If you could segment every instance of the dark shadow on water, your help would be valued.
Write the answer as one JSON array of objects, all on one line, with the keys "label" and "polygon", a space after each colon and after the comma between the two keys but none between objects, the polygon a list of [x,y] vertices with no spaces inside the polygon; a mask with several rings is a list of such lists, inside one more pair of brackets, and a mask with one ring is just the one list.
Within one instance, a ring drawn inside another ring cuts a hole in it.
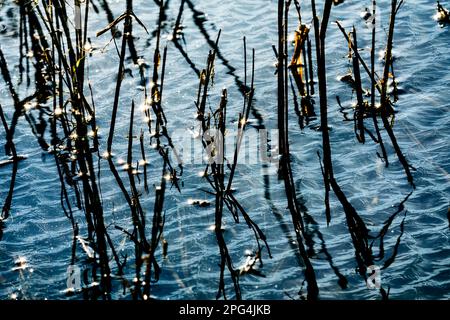
[{"label": "dark shadow on water", "polygon": [[[196,9],[192,1],[188,0],[181,0],[181,3],[177,19],[174,30],[173,38],[173,42],[175,46],[180,52],[193,71],[198,75],[201,75],[199,70],[189,57],[187,53],[183,48],[176,33],[177,30],[181,30],[181,19],[184,9],[184,4],[186,3],[189,9],[192,11],[194,23],[204,37],[209,47],[217,53],[217,57],[228,70],[227,74],[231,75],[234,79],[237,86],[241,94],[245,95],[245,92],[249,92],[249,87],[245,85],[238,75],[236,73],[236,69],[225,57],[216,43],[210,36],[205,26],[206,20],[206,14]],[[256,108],[254,103],[251,112],[254,117],[257,121],[257,124],[253,126],[257,129],[265,129],[264,120],[260,112]],[[182,38],[184,42],[184,36],[181,34]]]}]

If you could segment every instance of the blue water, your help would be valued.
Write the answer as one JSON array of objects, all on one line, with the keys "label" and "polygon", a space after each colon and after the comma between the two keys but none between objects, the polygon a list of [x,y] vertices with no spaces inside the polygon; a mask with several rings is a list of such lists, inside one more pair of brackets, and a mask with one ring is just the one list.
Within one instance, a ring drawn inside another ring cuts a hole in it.
[{"label": "blue water", "polygon": [[[398,142],[408,160],[418,171],[413,172],[416,188],[393,223],[385,240],[386,255],[390,256],[400,233],[400,224],[405,216],[404,230],[395,261],[381,272],[381,285],[390,289],[390,299],[450,299],[450,233],[447,213],[450,207],[450,149],[449,144],[450,28],[434,22],[435,2],[427,0],[406,1],[398,15],[394,42],[395,70],[400,92],[394,129]],[[19,154],[28,156],[20,163],[14,194],[11,216],[4,222],[6,227],[0,245],[0,299],[83,299],[83,294],[66,295],[67,269],[71,262],[72,226],[60,207],[60,184],[53,157],[39,147],[26,121],[22,117],[16,130],[15,141]],[[207,40],[215,41],[218,30],[222,30],[215,72],[215,83],[210,93],[210,108],[216,108],[223,86],[229,89],[228,118],[235,125],[243,100],[236,83],[243,81],[243,51],[242,38],[246,35],[248,48],[256,49],[255,102],[248,131],[250,135],[263,126],[268,129],[276,128],[277,93],[273,45],[277,43],[277,2],[268,0],[232,1],[201,1],[192,1],[196,11],[204,12],[203,33],[195,23],[192,9],[186,4],[182,21],[185,40],[182,46],[197,69],[204,69],[210,45]],[[353,122],[346,121],[334,97],[339,96],[344,106],[350,106],[355,99],[350,88],[337,79],[351,68],[347,59],[348,45],[333,21],[340,20],[348,32],[353,24],[357,27],[362,56],[369,62],[370,31],[359,15],[372,1],[347,1],[343,4],[333,7],[327,37],[327,65],[330,131],[336,179],[373,234],[377,234],[385,221],[412,190],[383,129],[391,166],[386,168],[377,155],[379,147],[370,140],[364,145],[358,143],[353,132]],[[174,186],[166,191],[164,237],[169,244],[167,257],[163,258],[159,248],[156,255],[162,270],[160,280],[152,286],[152,297],[159,299],[215,299],[218,287],[220,255],[214,231],[214,205],[203,208],[191,205],[189,199],[215,200],[206,192],[210,186],[199,174],[205,165],[187,164],[181,179],[181,193]],[[364,280],[355,270],[357,265],[342,206],[335,197],[331,197],[332,221],[328,227],[325,219],[323,181],[317,156],[322,140],[318,119],[301,131],[293,106],[289,123],[293,173],[299,199],[316,223],[307,226],[314,239],[311,261],[315,270],[321,299],[380,299],[380,291],[368,289]],[[263,277],[250,274],[240,277],[243,299],[297,299],[306,294],[303,263],[300,259],[282,182],[278,177],[276,168],[259,164],[239,164],[234,184],[236,197],[266,235],[273,255],[271,260],[263,250]],[[167,38],[175,24],[180,1],[170,0],[161,42],[169,48],[163,102],[170,128],[186,132],[197,125],[195,104],[198,86],[198,77],[177,48]],[[101,140],[101,152],[105,150],[119,58],[108,34],[96,38],[95,33],[107,25],[106,15],[99,6],[100,13],[91,12],[89,36],[95,49],[87,61],[88,76],[93,88]],[[132,224],[128,207],[105,161],[101,159],[100,180],[106,224],[118,252],[133,257],[133,244],[114,225],[131,228]],[[127,76],[122,86],[114,149],[117,158],[126,158],[129,109],[132,98],[141,104],[143,97],[137,68],[127,59],[127,65],[134,77]],[[9,64],[14,83],[18,83],[18,7],[10,1],[0,1],[0,45]],[[135,11],[150,31],[149,35],[136,25],[134,31],[138,53],[151,65],[156,39],[150,33],[156,27],[158,9],[152,1],[134,1]],[[257,249],[250,230],[243,221],[236,225],[228,212],[225,216],[225,239],[235,266],[245,263],[246,251]],[[142,195],[141,202],[151,226],[155,185],[159,184],[162,163],[157,153],[148,148],[150,192]],[[379,0],[378,50],[383,50],[389,19],[390,1]],[[0,102],[9,121],[13,115],[13,103],[3,79],[0,83]],[[0,202],[7,196],[12,166],[0,166]],[[323,250],[325,244],[334,266],[348,279],[348,289],[342,289]],[[78,243],[76,265],[82,270],[92,268]],[[130,299],[129,291],[123,292],[120,279],[114,279],[114,299]],[[124,11],[124,1],[109,0],[115,18]],[[83,211],[74,211],[82,235],[86,232]],[[309,1],[302,3],[303,21],[309,23],[311,19]],[[135,133],[146,127],[142,114],[136,111]],[[135,277],[131,257],[125,269],[125,277],[129,282]],[[18,90],[23,97],[33,93],[33,88],[22,84]],[[290,32],[296,29],[295,10],[292,6]],[[227,292],[233,297],[232,282],[226,276]],[[27,260],[22,269],[16,269],[19,257]],[[0,128],[0,143],[5,144],[5,132]],[[383,64],[380,60],[376,71],[382,73]],[[323,1],[317,1],[321,12]],[[142,181],[137,188],[143,190]],[[448,8],[450,2],[442,1]]]}]

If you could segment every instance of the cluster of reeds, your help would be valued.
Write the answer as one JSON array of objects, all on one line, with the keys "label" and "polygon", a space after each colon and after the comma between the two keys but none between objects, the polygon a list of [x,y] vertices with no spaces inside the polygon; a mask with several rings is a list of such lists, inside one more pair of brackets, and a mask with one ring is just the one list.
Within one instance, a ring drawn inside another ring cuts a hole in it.
[{"label": "cluster of reeds", "polygon": [[[167,252],[167,242],[163,241],[164,221],[164,202],[167,180],[181,191],[178,181],[183,169],[180,160],[176,165],[172,163],[170,155],[178,156],[170,135],[169,124],[163,105],[164,82],[168,51],[161,43],[161,33],[166,17],[167,1],[155,1],[159,9],[158,23],[151,35],[156,41],[152,66],[147,66],[134,43],[133,26],[141,27],[148,33],[144,23],[133,13],[133,0],[127,0],[124,13],[115,18],[106,0],[89,1],[74,0],[75,20],[68,19],[70,9],[65,0],[46,0],[38,2],[17,1],[20,12],[20,83],[26,78],[27,87],[31,85],[30,73],[33,62],[35,91],[32,95],[21,99],[12,80],[5,58],[0,48],[0,67],[15,108],[9,125],[1,104],[0,116],[6,136],[5,150],[13,164],[8,194],[4,202],[0,222],[0,238],[3,222],[9,217],[20,159],[14,143],[15,128],[22,117],[27,121],[40,147],[53,155],[60,181],[61,205],[73,228],[72,266],[76,263],[77,243],[81,246],[93,268],[92,285],[85,283],[82,292],[91,297],[111,298],[113,277],[120,278],[135,299],[150,299],[151,285],[158,280],[161,272],[156,253],[161,242],[164,256]],[[278,0],[278,44],[274,49],[277,59],[278,118],[280,163],[279,172],[284,184],[288,208],[296,236],[296,247],[304,267],[308,299],[318,299],[319,290],[313,265],[313,234],[321,238],[322,250],[344,289],[348,282],[334,265],[322,235],[317,229],[310,231],[310,226],[317,224],[307,212],[299,196],[290,158],[289,127],[290,103],[294,104],[301,130],[316,118],[314,100],[319,98],[322,151],[318,153],[325,189],[325,213],[327,224],[331,224],[332,214],[330,198],[331,191],[342,204],[360,275],[367,280],[367,268],[382,260],[386,269],[395,259],[402,234],[406,213],[404,206],[410,194],[400,204],[377,235],[371,235],[364,221],[349,201],[334,176],[328,114],[329,102],[327,91],[326,38],[333,5],[339,5],[344,1],[326,0],[320,19],[315,1],[311,0],[312,27],[305,24],[299,0]],[[250,82],[248,86],[247,45],[244,37],[244,81],[237,74],[236,69],[219,51],[220,32],[215,41],[207,32],[204,16],[190,0],[182,0],[170,40],[199,78],[196,106],[203,147],[209,159],[204,176],[215,199],[215,232],[220,254],[220,273],[217,299],[226,297],[226,270],[230,275],[236,299],[242,298],[239,282],[240,275],[262,261],[263,247],[271,255],[265,235],[238,200],[233,191],[233,181],[236,174],[240,150],[247,124],[251,115],[258,119],[260,128],[264,127],[262,118],[255,107],[255,50],[253,50]],[[358,142],[365,143],[367,135],[380,146],[383,160],[388,167],[389,161],[379,122],[380,118],[410,184],[414,187],[411,169],[397,142],[392,126],[396,95],[389,94],[389,84],[396,85],[392,54],[395,20],[403,1],[392,0],[382,77],[376,73],[375,57],[376,43],[376,4],[373,0],[372,45],[369,67],[359,52],[356,27],[349,33],[337,22],[349,46],[353,74],[351,78],[357,101],[353,118]],[[93,85],[87,80],[86,61],[90,55],[89,24],[90,9],[99,11],[97,4],[104,10],[109,24],[97,33],[98,38],[108,33],[116,47],[119,61],[106,148],[99,141]],[[140,130],[139,143],[135,146],[135,100],[130,100],[127,154],[120,173],[114,161],[114,139],[119,109],[126,107],[120,103],[121,90],[126,74],[127,53],[138,68],[144,97],[143,113],[148,127]],[[228,94],[224,88],[217,110],[208,109],[209,90],[213,85],[215,60],[220,60],[234,79],[244,99],[238,118],[238,133],[232,159],[225,159]],[[237,224],[242,218],[254,234],[258,249],[246,271],[234,267],[222,229],[226,207]],[[104,221],[106,214],[101,192],[100,165],[106,161],[128,206],[132,229]],[[185,7],[192,11],[194,22],[211,49],[204,69],[199,69],[190,58],[183,46],[182,18]],[[127,256],[120,256],[109,233],[111,226],[125,234],[134,246],[135,277],[132,283],[125,279]],[[146,208],[142,206],[142,197],[149,194],[147,167],[151,158],[152,163],[162,162],[161,181],[156,188],[151,226],[147,226]],[[385,256],[384,239],[395,218],[404,210],[405,215],[400,225],[401,232],[390,257]],[[293,52],[289,63],[290,48],[288,44],[290,10],[294,4],[300,26],[295,31]],[[370,101],[364,101],[364,70],[370,83]],[[73,204],[82,214],[86,232],[81,227]],[[371,117],[375,133],[370,132],[365,121]],[[48,121],[51,139],[50,144],[44,139]],[[158,160],[147,153],[148,149],[158,152]],[[133,153],[136,146],[140,151],[140,161]],[[269,199],[269,181],[265,180],[267,199]],[[372,250],[377,240],[379,246],[377,255]],[[381,293],[385,299],[390,294],[381,287]],[[145,193],[140,189],[141,173]]]},{"label": "cluster of reeds", "polygon": [[[280,155],[280,171],[284,180],[288,203],[297,237],[298,245],[305,269],[305,277],[308,284],[308,299],[318,298],[318,290],[313,267],[303,244],[308,237],[308,230],[305,230],[304,215],[299,208],[290,161],[289,139],[288,134],[289,94],[288,87],[290,82],[296,112],[299,117],[300,128],[304,129],[304,119],[315,116],[313,99],[314,93],[312,45],[309,39],[309,27],[302,22],[302,10],[298,1],[286,1],[279,0],[278,5],[278,31],[279,37],[278,48],[275,52],[278,58],[277,68],[278,86],[278,119]],[[403,204],[409,196],[399,205],[399,211],[393,214],[377,236],[372,236],[363,220],[349,201],[334,177],[328,114],[329,102],[327,94],[326,37],[332,6],[340,4],[330,0],[326,0],[320,20],[314,0],[311,3],[316,56],[318,87],[318,98],[320,102],[320,130],[322,134],[323,157],[319,154],[325,189],[325,212],[327,223],[331,222],[330,191],[332,191],[343,207],[349,232],[353,242],[359,272],[363,278],[367,279],[366,271],[376,261],[384,259],[383,239],[397,214],[404,210]],[[394,134],[389,118],[394,116],[393,103],[389,97],[388,88],[389,79],[394,77],[392,50],[393,45],[395,18],[403,2],[393,0],[391,6],[391,15],[384,61],[383,77],[380,79],[375,71],[376,2],[373,3],[371,68],[370,70],[358,51],[356,28],[348,36],[340,22],[336,23],[347,39],[352,54],[353,76],[351,83],[356,92],[357,102],[354,114],[355,132],[358,141],[365,143],[365,134],[368,133],[381,147],[384,161],[388,167],[388,157],[378,125],[378,118],[380,117],[410,184],[414,187],[410,166],[402,152]],[[294,2],[299,20],[299,28],[295,31],[293,52],[291,62],[288,66],[288,28],[289,8]],[[371,81],[371,102],[364,101],[360,64],[364,67]],[[386,259],[383,269],[391,264],[395,258],[403,231],[404,219],[400,226],[401,231],[391,257]],[[365,126],[364,121],[367,116],[372,118],[376,132],[376,137]],[[371,248],[379,238],[379,254],[375,256]],[[377,90],[380,98],[380,107],[375,106]],[[387,299],[388,293],[381,287],[381,295]],[[301,107],[299,107],[297,92],[301,100]],[[393,78],[392,85],[397,84]]]},{"label": "cluster of reeds", "polygon": [[[262,240],[271,258],[270,250],[265,235],[239,202],[234,195],[232,185],[238,163],[239,154],[254,97],[255,59],[255,50],[252,51],[252,62],[251,83],[249,89],[244,92],[243,108],[238,118],[238,131],[235,148],[231,163],[225,157],[225,145],[227,122],[227,89],[223,89],[219,105],[216,111],[206,109],[208,91],[213,81],[216,50],[211,50],[208,56],[206,68],[201,71],[196,105],[197,109],[197,118],[200,122],[200,129],[202,137],[202,144],[206,152],[207,166],[204,172],[204,176],[213,190],[212,194],[215,196],[215,233],[221,255],[219,289],[217,295],[217,299],[222,297],[226,299],[225,268],[227,267],[233,283],[236,299],[240,300],[242,296],[239,284],[239,277],[243,271],[234,267],[227,245],[224,238],[222,225],[224,207],[227,207],[235,222],[240,223],[240,215],[254,234],[259,249],[254,254],[253,264],[247,268],[251,268],[258,260],[262,266],[262,247],[259,240]],[[247,88],[247,55],[246,40],[244,37],[244,87]],[[214,46],[217,49],[220,36],[220,31]],[[229,168],[228,181],[226,177],[227,173],[225,168]]]},{"label": "cluster of reeds", "polygon": [[[167,173],[175,184],[177,172],[170,163],[168,152],[173,147],[167,129],[167,123],[161,103],[164,79],[164,69],[167,52],[164,48],[163,67],[160,66],[161,56],[159,46],[159,37],[161,25],[157,25],[158,43],[154,57],[154,66],[149,98],[145,87],[145,102],[152,107],[144,110],[146,116],[151,120],[151,110],[156,115],[156,128],[152,132],[151,121],[147,121],[150,138],[156,140],[157,150],[163,161],[161,184],[155,189],[155,202],[150,233],[146,225],[145,211],[140,204],[141,193],[136,186],[135,176],[139,173],[139,165],[144,168],[145,188],[148,192],[145,149],[149,146],[144,146],[144,133],[141,131],[140,144],[142,160],[133,165],[133,135],[135,104],[131,101],[127,159],[124,167],[128,177],[128,188],[113,163],[113,140],[121,87],[125,74],[125,56],[128,47],[134,63],[139,64],[142,81],[146,83],[145,65],[139,62],[133,40],[132,30],[133,20],[146,29],[144,25],[133,12],[133,0],[127,0],[125,13],[114,20],[106,1],[99,2],[109,18],[110,24],[96,35],[100,36],[110,29],[113,39],[122,36],[122,45],[119,52],[119,66],[106,151],[101,154],[92,84],[88,82],[85,65],[90,51],[88,33],[89,9],[99,10],[92,1],[85,1],[84,6],[77,0],[73,2],[75,17],[73,21],[69,18],[72,9],[65,1],[47,0],[40,3],[19,0],[20,16],[20,82],[25,71],[28,80],[30,59],[26,59],[27,68],[23,68],[23,60],[32,54],[35,71],[35,94],[20,100],[12,80],[4,56],[0,49],[0,64],[3,78],[8,85],[15,109],[10,125],[8,126],[2,107],[0,113],[7,138],[6,153],[12,156],[13,169],[8,196],[3,206],[2,221],[8,218],[19,160],[13,140],[16,126],[22,116],[26,118],[42,149],[53,154],[61,183],[61,205],[73,228],[73,246],[71,264],[76,264],[76,244],[80,244],[93,266],[92,284],[86,283],[81,289],[94,297],[110,298],[113,274],[110,257],[115,261],[117,276],[122,277],[127,259],[120,257],[108,232],[100,186],[100,162],[102,158],[107,160],[111,171],[130,208],[133,231],[115,225],[116,229],[123,231],[135,245],[136,275],[133,289],[129,286],[134,298],[150,298],[150,284],[158,280],[160,269],[156,260],[155,252],[161,239],[164,223],[164,212],[163,208]],[[83,212],[87,234],[81,236],[70,195],[75,195],[75,206]],[[47,120],[50,125],[51,142],[47,143],[44,138]],[[32,112],[39,112],[40,123],[36,123]],[[164,2],[159,1],[160,15],[164,14]],[[123,33],[119,34],[118,24],[124,22]],[[53,108],[44,107],[50,101]],[[32,81],[27,80],[28,87]]]},{"label": "cluster of reeds", "polygon": [[[121,86],[125,72],[124,66],[127,47],[136,63],[136,50],[133,43],[132,25],[134,20],[147,31],[144,25],[132,11],[132,1],[128,0],[125,13],[111,23],[97,34],[99,36],[116,26],[123,19],[124,23],[122,38],[122,44],[120,50],[120,60],[110,127],[106,152],[102,155],[108,162],[111,171],[129,206],[133,223],[133,231],[130,232],[119,226],[114,226],[128,235],[135,245],[136,273],[134,281],[134,289],[133,294],[134,298],[142,298],[146,300],[150,297],[150,285],[159,279],[160,269],[155,254],[162,237],[165,219],[163,209],[166,184],[166,180],[171,180],[177,187],[177,172],[171,164],[168,152],[174,148],[168,133],[167,123],[162,104],[165,69],[167,53],[167,48],[164,48],[161,66],[160,40],[161,24],[161,18],[164,13],[164,1],[159,2],[160,18],[156,31],[157,37],[157,42],[154,54],[153,72],[150,84],[150,97],[148,93],[148,88],[144,86],[144,106],[143,110],[148,127],[148,133],[151,139],[150,144],[155,140],[156,149],[163,160],[162,176],[160,185],[155,188],[155,203],[150,237],[147,236],[145,211],[142,206],[140,200],[141,194],[136,185],[135,176],[139,174],[139,165],[143,166],[144,180],[144,189],[148,191],[146,167],[148,163],[145,151],[146,147],[144,143],[144,131],[140,133],[139,143],[142,159],[133,166],[133,134],[135,105],[133,100],[131,104],[127,159],[123,167],[127,172],[130,190],[128,191],[113,161],[112,146],[119,101]],[[147,84],[147,76],[143,63],[139,64],[142,83]],[[155,128],[152,130],[152,110],[155,117]]]}]

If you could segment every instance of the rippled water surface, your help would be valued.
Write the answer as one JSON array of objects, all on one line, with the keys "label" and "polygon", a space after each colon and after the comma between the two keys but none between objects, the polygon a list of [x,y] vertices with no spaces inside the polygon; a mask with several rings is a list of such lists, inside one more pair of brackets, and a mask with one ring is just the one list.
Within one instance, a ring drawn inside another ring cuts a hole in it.
[{"label": "rippled water surface", "polygon": [[[394,43],[395,69],[400,93],[396,108],[394,131],[407,160],[417,169],[413,174],[417,188],[412,190],[390,143],[386,142],[391,164],[387,169],[377,156],[378,147],[369,140],[364,146],[356,141],[352,121],[346,121],[334,97],[339,96],[343,106],[350,106],[354,98],[348,86],[337,79],[350,69],[347,57],[348,45],[335,24],[331,22],[327,34],[327,64],[330,130],[336,179],[373,234],[377,234],[385,222],[413,190],[385,237],[386,256],[390,256],[402,229],[401,224],[404,217],[403,232],[395,261],[387,268],[381,270],[381,280],[391,299],[450,299],[450,249],[448,212],[450,205],[450,126],[448,113],[450,105],[450,26],[441,27],[434,21],[435,3],[428,0],[408,0],[398,13]],[[190,135],[189,130],[197,126],[195,101],[197,97],[198,77],[195,71],[205,67],[207,56],[220,28],[222,30],[213,86],[209,100],[212,109],[217,106],[222,88],[228,88],[228,121],[235,126],[244,99],[238,88],[244,82],[243,37],[247,38],[247,48],[255,48],[255,99],[247,134],[255,134],[258,128],[275,129],[277,125],[277,83],[273,45],[277,44],[277,2],[268,0],[231,1],[187,1],[182,17],[184,40],[179,42],[185,55],[169,39],[180,8],[180,0],[171,0],[167,2],[166,19],[162,25],[162,44],[168,48],[163,104],[170,128]],[[15,139],[18,153],[27,157],[19,165],[10,217],[6,220],[0,247],[0,299],[82,299],[84,294],[66,295],[68,267],[71,263],[73,234],[71,225],[61,209],[61,187],[53,157],[40,148],[28,124],[22,117],[16,130]],[[215,299],[218,287],[220,255],[214,230],[214,196],[204,191],[211,187],[199,174],[205,165],[186,164],[180,182],[180,192],[174,187],[167,189],[164,203],[165,221],[163,237],[168,241],[168,255],[163,258],[159,247],[157,257],[162,271],[158,282],[151,286],[152,297],[160,299]],[[380,299],[380,291],[368,289],[364,280],[356,271],[357,264],[343,209],[336,197],[331,196],[332,220],[328,227],[325,218],[323,180],[317,155],[322,143],[319,120],[314,120],[301,131],[293,106],[290,110],[290,145],[293,173],[299,201],[304,207],[307,232],[311,233],[310,258],[315,270],[321,299]],[[239,277],[243,299],[296,299],[306,294],[304,266],[300,257],[285,194],[283,181],[278,178],[276,167],[257,164],[239,164],[234,183],[235,196],[266,235],[272,254],[272,260],[263,249],[263,266],[258,269],[262,275],[248,274]],[[91,10],[89,37],[94,49],[86,64],[87,74],[93,90],[100,133],[101,152],[105,151],[119,59],[109,33],[96,37],[95,33],[109,24],[99,1],[92,1],[99,9],[98,14]],[[113,226],[119,225],[126,229],[132,226],[129,209],[105,161],[100,159],[100,181],[106,226],[120,256],[129,256],[124,277],[132,282],[134,247],[125,234]],[[138,68],[126,59],[126,76],[122,87],[114,146],[115,160],[126,157],[129,112],[132,98],[140,105],[143,99]],[[0,1],[0,44],[12,74],[14,83],[18,83],[18,7],[10,0]],[[156,40],[153,33],[158,19],[158,9],[154,1],[134,1],[135,11],[150,33],[135,25],[134,32],[137,52],[151,65]],[[357,28],[362,56],[369,61],[370,31],[359,15],[372,1],[347,1],[332,8],[330,21],[340,20],[348,31],[353,24]],[[226,210],[224,221],[224,236],[235,266],[246,262],[246,252],[256,250],[252,233],[245,223],[236,224]],[[142,179],[136,186],[142,193],[141,202],[151,226],[155,197],[154,188],[160,183],[162,163],[158,154],[149,150],[149,194],[144,191]],[[390,1],[379,0],[378,49],[383,50],[389,21]],[[13,113],[13,103],[3,79],[0,83],[0,103],[9,122]],[[0,166],[0,199],[5,199],[9,188],[11,165]],[[83,271],[91,268],[84,251],[76,244],[76,265]],[[122,279],[113,281],[113,299],[130,299],[130,293],[122,290]],[[125,10],[125,1],[108,0],[112,13],[117,17]],[[86,232],[84,213],[73,209],[82,234]],[[146,126],[141,112],[136,112],[135,134]],[[310,3],[302,1],[304,23],[311,21]],[[349,280],[346,290],[339,287],[336,269]],[[32,94],[33,88],[22,84],[18,90],[23,97]],[[192,198],[210,201],[212,205],[203,207],[192,205]],[[292,6],[290,32],[296,30],[295,11]],[[233,298],[232,281],[226,276],[227,292]],[[0,144],[6,143],[3,127],[0,131]],[[383,72],[381,60],[377,72]],[[321,12],[323,2],[317,1]],[[2,148],[0,156],[7,159]]]}]

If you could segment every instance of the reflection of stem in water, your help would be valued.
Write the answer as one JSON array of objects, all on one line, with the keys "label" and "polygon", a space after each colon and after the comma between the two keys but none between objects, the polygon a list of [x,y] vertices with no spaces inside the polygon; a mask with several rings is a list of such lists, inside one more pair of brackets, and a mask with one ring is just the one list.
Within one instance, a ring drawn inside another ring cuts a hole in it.
[{"label": "reflection of stem in water", "polygon": [[[248,92],[248,89],[236,73],[236,68],[230,64],[230,63],[221,52],[216,42],[212,40],[208,32],[205,27],[206,17],[205,13],[200,11],[196,9],[194,4],[189,0],[182,0],[180,8],[179,15],[177,21],[181,20],[181,17],[185,2],[193,13],[193,18],[194,22],[210,47],[216,52],[217,56],[222,62],[223,65],[230,71],[226,72],[233,77],[238,88],[241,94],[245,95],[245,92]],[[186,60],[192,69],[199,75],[201,74],[193,62],[189,58],[186,52],[183,50],[176,37],[173,37],[175,46],[180,50],[180,52]],[[263,120],[262,116],[254,104],[251,110],[252,114],[258,121],[258,128],[264,129]]]},{"label": "reflection of stem in water", "polygon": [[387,88],[390,71],[393,61],[392,51],[393,45],[394,30],[396,15],[403,3],[403,0],[402,0],[397,4],[397,0],[392,0],[391,9],[391,14],[385,58],[385,65],[383,75],[381,95],[381,117],[385,128],[390,138],[399,160],[403,167],[407,177],[408,182],[415,188],[415,186],[410,169],[412,167],[408,163],[406,158],[402,152],[394,134],[392,127],[388,120],[389,111],[391,107],[391,103],[387,96]]},{"label": "reflection of stem in water", "polygon": [[124,27],[124,31],[122,37],[122,42],[120,56],[119,66],[117,79],[112,112],[111,119],[109,135],[108,134],[107,148],[108,156],[111,156],[111,152],[114,132],[117,114],[117,111],[119,102],[120,90],[123,78],[124,78],[124,66],[125,52],[127,44],[127,39],[130,35],[131,15],[127,12],[125,19]]},{"label": "reflection of stem in water", "polygon": [[287,50],[287,36],[288,14],[290,1],[286,2],[279,0],[278,3],[278,62],[277,66],[278,88],[278,120],[280,161],[280,173],[283,178],[288,205],[295,231],[299,252],[305,266],[305,276],[307,283],[308,298],[313,300],[317,299],[319,291],[317,284],[314,270],[306,251],[304,243],[305,242],[304,233],[305,231],[304,224],[297,198],[290,160],[288,130],[288,75]]},{"label": "reflection of stem in water", "polygon": [[[105,12],[106,14],[107,20],[109,24],[113,23],[115,19],[113,14],[108,4],[107,0],[98,0],[100,1],[100,5]],[[120,32],[117,30],[116,26],[113,26],[110,30],[111,32],[111,36],[114,37],[120,36]]]},{"label": "reflection of stem in water", "polygon": [[[3,205],[2,210],[1,220],[7,219],[9,216],[9,211],[10,213],[14,189],[15,181],[18,169],[18,160],[15,145],[10,137],[8,125],[5,118],[2,107],[0,104],[0,116],[3,127],[6,135],[11,140],[7,140],[7,144],[9,147],[12,154],[13,165],[10,183],[8,194],[5,200]],[[0,230],[3,228],[0,224]],[[1,235],[0,238],[1,240]]]},{"label": "reflection of stem in water", "polygon": [[[226,243],[223,236],[222,225],[225,189],[225,185],[224,180],[225,176],[224,167],[224,156],[223,152],[225,143],[225,122],[227,99],[227,93],[225,89],[222,94],[222,98],[220,104],[217,115],[218,119],[218,126],[217,128],[223,138],[219,141],[215,141],[216,145],[215,147],[219,149],[218,153],[221,158],[218,163],[215,162],[211,164],[211,169],[214,180],[214,187],[216,192],[215,215],[215,232],[220,251],[221,258],[220,269],[220,277],[219,290],[217,294],[217,299],[222,296],[226,299],[224,276],[225,266],[227,266],[233,282],[237,301],[241,299],[241,294],[238,275],[233,267]],[[216,144],[221,144],[220,146]]]},{"label": "reflection of stem in water", "polygon": [[[399,214],[403,211],[405,211],[405,218],[407,212],[404,205],[412,194],[411,191],[405,198],[398,206],[398,210],[391,215],[384,223],[384,225],[377,236],[374,239],[370,245],[371,249],[376,239],[379,239],[379,251],[378,255],[374,257],[376,261],[380,261],[385,257],[384,243],[384,239],[388,232],[390,227],[394,220],[397,216]],[[388,260],[392,262],[395,258],[397,250],[394,250],[393,255]],[[397,243],[395,247],[398,247],[403,231],[402,231],[400,236],[398,238]],[[405,219],[404,218],[401,224],[401,229],[403,230],[403,224]],[[385,268],[392,263],[386,264],[386,262],[384,268]]]},{"label": "reflection of stem in water", "polygon": [[[355,133],[357,138],[360,143],[365,143],[364,116],[364,108],[363,91],[361,82],[361,78],[359,61],[355,54],[353,57],[353,67],[355,80],[355,84],[357,97],[357,104],[354,115],[355,123]],[[354,51],[358,51],[357,36],[355,27],[353,27],[352,35],[354,44]]]},{"label": "reflection of stem in water", "polygon": [[[372,36],[371,59],[371,103],[370,107],[374,126],[377,136],[377,143],[379,143],[382,151],[382,156],[388,166],[388,157],[379,128],[375,107],[376,93],[376,86],[377,84],[375,78],[376,73],[375,73],[376,37],[376,0],[373,0],[372,19]],[[354,50],[356,56],[356,50]]]},{"label": "reflection of stem in water", "polygon": [[328,109],[327,100],[327,87],[326,78],[325,55],[325,40],[326,30],[331,9],[332,0],[326,0],[323,16],[322,24],[319,28],[319,19],[317,15],[315,1],[311,0],[311,4],[312,8],[315,34],[317,67],[319,87],[320,107],[320,113],[322,137],[322,145],[324,156],[324,170],[323,174],[325,187],[325,208],[328,225],[331,220],[331,213],[329,201],[330,185],[330,179],[333,174],[329,133],[327,107]]}]

